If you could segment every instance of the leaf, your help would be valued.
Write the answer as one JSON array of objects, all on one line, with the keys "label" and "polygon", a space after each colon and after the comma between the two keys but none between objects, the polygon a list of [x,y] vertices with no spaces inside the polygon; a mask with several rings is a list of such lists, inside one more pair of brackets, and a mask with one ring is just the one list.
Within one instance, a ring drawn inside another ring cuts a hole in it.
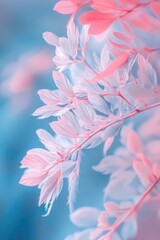
[{"label": "leaf", "polygon": [[145,165],[140,161],[138,161],[134,160],[132,166],[133,164],[133,167],[141,182],[144,187],[145,185],[145,187],[152,183],[152,179],[153,181],[155,180],[153,175],[152,172],[152,168],[150,169],[145,167]]},{"label": "leaf", "polygon": [[130,219],[126,219],[128,220],[124,222],[121,230],[121,236],[124,238],[122,239],[127,239],[134,238],[136,234],[138,229],[137,228],[137,223],[135,218],[133,217],[128,218]]},{"label": "leaf", "polygon": [[101,0],[97,1],[99,0],[93,0],[93,2],[91,6],[92,8],[99,12],[112,13],[117,9],[117,5],[114,1],[110,0],[107,1],[103,0]]},{"label": "leaf", "polygon": [[40,140],[45,147],[52,153],[52,152],[55,153],[58,151],[59,151],[59,147],[52,136],[45,130],[41,129],[37,130],[36,132]]},{"label": "leaf", "polygon": [[132,39],[132,37],[131,37],[127,34],[123,32],[119,32],[115,31],[113,32],[113,36],[117,38],[117,39],[125,42],[126,43],[131,43]]},{"label": "leaf", "polygon": [[81,208],[80,208],[72,213],[70,216],[71,221],[77,226],[80,227],[91,227],[97,224],[98,218],[101,212],[99,209],[91,207],[83,207]]},{"label": "leaf", "polygon": [[101,137],[105,139],[112,138],[110,137],[115,137],[118,133],[123,123],[124,122],[120,121],[116,123],[115,123],[110,126],[106,127],[107,128],[103,130],[101,134]]},{"label": "leaf", "polygon": [[79,41],[79,33],[78,29],[75,25],[74,22],[71,22],[67,28],[67,33],[69,44],[70,49],[71,51],[71,55],[73,58],[74,59],[76,58],[78,45]]},{"label": "leaf", "polygon": [[155,14],[156,16],[160,18],[160,3],[155,1],[152,1],[150,4],[151,8]]},{"label": "leaf", "polygon": [[80,22],[84,25],[89,25],[89,34],[94,35],[100,34],[106,31],[111,25],[114,22],[115,18],[113,15],[106,14],[98,12],[90,12],[92,11],[84,13],[83,13],[80,18]]},{"label": "leaf", "polygon": [[67,178],[71,175],[75,168],[76,164],[77,163],[71,160],[68,160],[64,161],[61,165],[61,170],[63,178]]},{"label": "leaf", "polygon": [[128,132],[127,141],[127,149],[134,154],[141,153],[143,149],[142,143],[141,142],[138,136],[135,131],[131,130]]},{"label": "leaf", "polygon": [[[148,121],[144,121],[142,125],[141,125],[139,129],[139,133],[142,139],[147,139],[153,137],[155,136],[153,135],[159,135],[160,137],[160,114],[155,114],[149,119],[146,120]],[[151,126],[153,127],[150,127]]]},{"label": "leaf", "polygon": [[38,168],[42,169],[46,167],[47,163],[42,157],[35,154],[27,154],[23,159],[21,162],[22,165],[21,168]]},{"label": "leaf", "polygon": [[[144,31],[149,32],[153,32],[151,33],[155,34],[155,30],[158,31],[156,30],[159,26],[159,20],[150,16],[149,15],[142,12],[140,15],[135,18],[132,18],[131,20],[133,25],[137,28]],[[146,23],[147,21],[147,25]]]},{"label": "leaf", "polygon": [[64,74],[57,71],[53,71],[53,78],[56,85],[60,91],[64,94],[65,94],[66,97],[73,98],[75,96],[73,90],[72,84],[70,82],[64,75]]},{"label": "leaf", "polygon": [[151,86],[156,86],[157,84],[157,76],[156,72],[152,66],[149,62],[149,61],[145,59],[142,55],[138,55],[138,63],[139,67],[138,70],[138,75],[140,83],[140,84],[145,86],[146,84],[146,88],[153,87]]},{"label": "leaf", "polygon": [[136,191],[137,191],[131,184],[136,176],[134,172],[130,170],[126,170],[126,171],[119,170],[119,171],[112,174],[108,185],[107,186],[104,190],[104,195],[105,199],[108,198],[110,198],[116,200],[126,200],[133,199],[136,195]]},{"label": "leaf", "polygon": [[107,216],[107,212],[106,211],[102,211],[100,215],[99,214],[98,223],[98,227],[102,227],[102,229],[104,228],[108,229],[106,228],[110,226],[109,225]]},{"label": "leaf", "polygon": [[49,163],[53,161],[53,155],[54,157],[53,153],[50,152],[44,149],[40,148],[34,148],[30,150],[27,152],[27,155],[31,154],[32,156],[32,154],[42,157],[45,161]]},{"label": "leaf", "polygon": [[[81,32],[79,38],[80,36],[80,46],[83,50],[87,50],[85,49],[87,42],[88,44],[88,40],[89,36],[88,34],[89,26],[88,25],[84,25],[82,28]],[[84,54],[83,52],[82,54]]]},{"label": "leaf", "polygon": [[44,216],[50,215],[48,214],[50,213],[53,203],[55,200],[59,195],[62,189],[63,183],[61,173],[60,171],[54,172],[53,170],[53,173],[48,176],[39,186],[39,187],[41,190],[39,201],[39,206],[43,204],[44,202],[47,212]]},{"label": "leaf", "polygon": [[55,5],[54,10],[57,12],[63,14],[70,14],[74,12],[75,12],[76,8],[77,10],[77,6],[76,2],[68,1],[60,1]]},{"label": "leaf", "polygon": [[27,169],[24,174],[21,178],[19,182],[21,184],[27,186],[35,186],[40,184],[44,179],[47,175],[47,171],[42,169]]},{"label": "leaf", "polygon": [[60,40],[60,48],[61,50],[65,55],[72,56],[72,52],[70,48],[69,41],[67,38],[63,37],[61,37]]},{"label": "leaf", "polygon": [[121,211],[120,207],[117,203],[113,202],[108,202],[110,201],[106,202],[105,201],[104,205],[107,215],[109,215],[111,217],[116,217],[120,216],[123,212],[124,211]]},{"label": "leaf", "polygon": [[60,56],[58,56],[58,55],[53,58],[53,61],[56,65],[59,70],[60,68],[60,71],[64,71],[65,69],[70,67],[73,62],[73,60],[71,60],[66,56],[64,54]]},{"label": "leaf", "polygon": [[76,196],[76,192],[78,184],[79,170],[79,165],[77,161],[75,169],[73,171],[70,175],[68,179],[69,180],[68,191],[69,193],[68,198],[68,202],[70,210],[70,212],[73,212],[74,208],[74,203]]},{"label": "leaf", "polygon": [[110,54],[108,44],[105,44],[103,48],[102,49],[100,57],[100,61],[102,70],[106,69],[106,67],[107,67],[109,63],[110,57],[109,52]]},{"label": "leaf", "polygon": [[64,114],[69,111],[72,107],[71,105],[67,106],[67,105],[63,107],[55,106],[54,107],[51,105],[46,105],[44,106],[43,106],[37,109],[33,114],[33,116],[39,116],[39,119],[43,119],[47,118],[51,116],[60,116]]},{"label": "leaf", "polygon": [[113,173],[118,170],[121,169],[121,170],[127,168],[129,166],[128,162],[123,160],[116,156],[112,155],[110,156],[108,156],[102,159],[99,164],[93,167],[94,170],[100,172],[104,174],[109,174]]},{"label": "leaf", "polygon": [[51,45],[58,46],[59,46],[59,37],[54,34],[55,33],[49,32],[44,32],[43,35],[44,40],[49,44]]},{"label": "leaf", "polygon": [[67,101],[67,98],[66,97],[59,94],[58,94],[56,90],[54,91],[49,90],[45,89],[42,89],[38,91],[38,94],[40,98],[44,103],[48,105],[52,105],[52,107],[59,104],[65,104],[63,103]]},{"label": "leaf", "polygon": [[111,137],[107,139],[104,144],[103,153],[104,155],[107,154],[108,149],[109,150],[112,145],[114,141],[114,137]]},{"label": "leaf", "polygon": [[80,131],[81,130],[76,117],[72,112],[68,112],[63,115],[62,115],[58,121],[53,121],[55,122],[50,123],[52,130],[58,134],[62,135],[66,137],[72,138],[76,138]]},{"label": "leaf", "polygon": [[104,99],[100,96],[96,94],[90,94],[92,93],[88,94],[88,98],[89,102],[93,105],[92,106],[102,113],[109,115],[109,110],[107,104]]},{"label": "leaf", "polygon": [[81,119],[89,123],[92,123],[94,121],[94,117],[95,115],[93,110],[88,103],[81,101],[75,99],[74,103],[74,107],[75,107],[74,111],[78,119]]},{"label": "leaf", "polygon": [[109,64],[105,70],[100,73],[96,74],[98,75],[88,80],[88,82],[93,83],[95,83],[103,80],[108,77],[112,74],[127,62],[129,57],[129,52],[127,52],[119,56]]},{"label": "leaf", "polygon": [[89,149],[94,148],[98,146],[102,143],[103,143],[104,139],[101,138],[100,133],[98,134],[99,133],[96,134],[87,140],[85,144],[84,143],[82,147],[86,149]]}]

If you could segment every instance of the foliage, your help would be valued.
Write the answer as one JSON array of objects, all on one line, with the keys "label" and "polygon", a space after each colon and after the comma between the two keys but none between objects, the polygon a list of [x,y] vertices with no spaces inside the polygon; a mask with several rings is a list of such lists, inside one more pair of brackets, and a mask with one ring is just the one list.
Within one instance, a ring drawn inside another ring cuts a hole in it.
[{"label": "foliage", "polygon": [[[44,203],[47,211],[46,215],[49,214],[54,201],[61,192],[64,178],[68,180],[69,192],[68,201],[71,213],[70,217],[75,226],[87,228],[70,236],[65,239],[89,239],[110,240],[128,239],[137,233],[137,210],[140,204],[151,198],[157,197],[157,192],[152,193],[160,179],[159,162],[160,131],[159,101],[160,91],[159,72],[157,60],[159,56],[160,16],[160,4],[157,0],[148,1],[132,0],[128,1],[124,0],[93,0],[89,1],[73,0],[64,0],[57,3],[54,9],[58,12],[72,15],[67,26],[67,37],[59,37],[49,31],[43,34],[44,39],[55,48],[53,77],[57,90],[42,89],[38,93],[44,104],[32,114],[42,119],[54,116],[50,126],[54,133],[53,136],[41,128],[36,133],[46,149],[40,149],[36,148],[28,151],[22,162],[22,168],[27,168],[19,183],[29,186],[37,186],[41,189],[39,205]],[[103,174],[110,176],[108,185],[104,188],[104,210],[88,207],[74,210],[74,204],[80,169],[81,153],[84,149],[90,149],[98,146],[104,144],[104,157],[93,169]],[[157,111],[152,110],[153,116],[144,122],[135,130],[132,124],[125,121],[151,109],[156,109]],[[121,146],[116,149],[112,155],[108,155],[108,150],[114,143],[116,136],[120,137]],[[79,21],[84,25],[77,26],[74,23],[80,8],[84,9]],[[91,8],[87,11],[86,4]]]}]

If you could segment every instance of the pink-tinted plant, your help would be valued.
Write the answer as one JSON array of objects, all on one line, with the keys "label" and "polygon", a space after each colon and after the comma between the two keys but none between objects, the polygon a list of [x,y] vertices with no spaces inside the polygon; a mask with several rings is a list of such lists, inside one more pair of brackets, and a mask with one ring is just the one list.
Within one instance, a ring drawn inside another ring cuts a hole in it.
[{"label": "pink-tinted plant", "polygon": [[16,111],[24,110],[28,104],[30,99],[29,94],[35,83],[34,83],[37,78],[36,77],[44,72],[48,71],[51,67],[52,66],[51,61],[51,57],[45,50],[41,51],[43,50],[39,51],[32,52],[28,54],[24,54],[14,63],[13,63],[6,67],[7,68],[3,71],[4,79],[0,85],[0,96],[6,97],[10,98],[11,102],[11,108],[15,110]]},{"label": "pink-tinted plant", "polygon": [[[71,213],[71,221],[78,226],[87,228],[66,238],[68,240],[75,239],[79,240],[84,239],[116,240],[129,238],[135,236],[137,230],[138,208],[148,200],[159,196],[157,187],[160,180],[159,166],[160,126],[159,108],[160,104],[160,96],[159,65],[158,60],[160,49],[159,43],[160,37],[160,4],[157,0],[147,1],[133,0],[129,2],[125,0],[114,1],[96,0],[87,1],[75,0],[67,0],[56,3],[55,11],[66,14],[73,14],[67,26],[67,37],[59,37],[49,32],[44,33],[43,38],[56,49],[53,61],[56,67],[53,72],[53,77],[57,90],[42,89],[38,93],[44,104],[32,114],[41,118],[54,117],[54,121],[49,124],[54,133],[53,136],[45,130],[39,129],[36,133],[46,149],[36,148],[29,151],[22,161],[22,168],[27,168],[19,183],[29,186],[37,185],[41,189],[39,205],[44,203],[47,211],[46,215],[49,214],[54,201],[62,191],[63,181],[67,177],[69,188],[68,201]],[[74,210],[74,204],[80,168],[81,152],[85,149],[95,148],[101,144],[104,144],[104,157],[97,166],[93,166],[94,170],[110,176],[109,182],[104,190],[104,210],[88,207]],[[148,120],[141,122],[140,126],[134,130],[133,124],[127,121],[150,111],[154,116],[145,115]],[[88,9],[86,5],[90,6],[92,11],[83,12],[80,21],[85,25],[77,27],[73,21],[80,8]],[[117,148],[111,156],[107,152],[119,135],[121,146]]]}]

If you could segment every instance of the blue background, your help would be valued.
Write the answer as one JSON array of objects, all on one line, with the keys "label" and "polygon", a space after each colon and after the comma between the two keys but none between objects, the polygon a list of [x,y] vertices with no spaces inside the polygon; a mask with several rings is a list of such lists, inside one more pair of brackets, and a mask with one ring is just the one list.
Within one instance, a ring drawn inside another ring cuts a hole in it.
[{"label": "blue background", "polygon": [[[45,88],[53,89],[54,85],[53,83],[51,69],[49,71],[37,77],[35,84],[23,97],[19,96],[19,101],[24,101],[24,98],[30,98],[30,103],[27,108],[22,111],[17,112],[18,104],[11,107],[10,103],[15,96],[4,97],[0,94],[0,189],[0,240],[63,240],[67,234],[71,233],[78,229],[72,225],[69,219],[69,212],[67,204],[67,183],[65,183],[62,192],[53,207],[51,214],[45,218],[41,216],[44,214],[44,207],[38,208],[37,204],[38,202],[39,190],[35,187],[33,188],[21,186],[18,182],[23,172],[20,168],[20,162],[28,149],[36,147],[42,147],[38,140],[35,131],[39,128],[49,129],[48,124],[48,120],[38,120],[31,115],[35,109],[42,105],[37,94],[38,89]],[[51,31],[60,36],[66,35],[66,30],[65,26],[67,22],[68,16],[60,15],[52,11],[55,1],[43,0],[0,0],[0,83],[6,80],[3,73],[7,66],[17,61],[22,55],[34,51],[46,49],[51,52],[52,48],[46,44],[42,37],[42,33],[46,31]],[[106,178],[100,174],[94,172],[90,167],[101,159],[101,149],[99,148],[85,153],[82,159],[80,176],[79,189],[76,203],[76,207],[85,206],[102,206],[102,189],[106,183]]]}]

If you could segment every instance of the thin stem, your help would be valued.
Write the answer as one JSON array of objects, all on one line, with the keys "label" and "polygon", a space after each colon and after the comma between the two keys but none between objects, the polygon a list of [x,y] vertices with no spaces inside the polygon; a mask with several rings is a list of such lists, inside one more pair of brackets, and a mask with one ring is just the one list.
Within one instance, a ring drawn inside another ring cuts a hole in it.
[{"label": "thin stem", "polygon": [[77,150],[81,148],[84,144],[97,134],[101,131],[107,129],[109,127],[113,126],[113,125],[130,118],[138,114],[146,111],[150,109],[157,108],[155,107],[160,107],[160,102],[157,103],[143,107],[134,111],[131,113],[127,115],[120,117],[114,121],[110,123],[108,123],[104,126],[100,128],[86,138],[81,144],[71,151],[67,157],[72,154]]},{"label": "thin stem", "polygon": [[[122,94],[118,91],[108,82],[107,81],[108,86],[115,92],[114,96],[117,96],[123,99],[123,102],[124,100],[127,104],[128,105],[133,109],[135,110],[135,108]],[[100,75],[85,61],[87,60],[83,60],[83,63],[92,71],[98,76]]]},{"label": "thin stem", "polygon": [[125,16],[131,13],[138,8],[142,7],[146,7],[147,6],[156,0],[150,0],[150,1],[142,3],[137,3],[133,8],[125,10],[123,11],[125,12],[121,17]]},{"label": "thin stem", "polygon": [[129,102],[127,98],[125,98],[124,94],[123,96],[121,92],[119,92],[118,95],[120,97],[133,109],[136,109],[135,106],[131,105],[133,104]]},{"label": "thin stem", "polygon": [[157,179],[157,180],[153,182],[151,186],[146,190],[139,200],[125,215],[110,228],[111,229],[110,232],[106,234],[106,235],[101,238],[101,240],[105,240],[108,236],[109,233],[109,235],[111,237],[113,233],[117,230],[124,221],[129,217],[138,209],[140,205],[143,201],[155,187],[160,181],[160,178]]}]

